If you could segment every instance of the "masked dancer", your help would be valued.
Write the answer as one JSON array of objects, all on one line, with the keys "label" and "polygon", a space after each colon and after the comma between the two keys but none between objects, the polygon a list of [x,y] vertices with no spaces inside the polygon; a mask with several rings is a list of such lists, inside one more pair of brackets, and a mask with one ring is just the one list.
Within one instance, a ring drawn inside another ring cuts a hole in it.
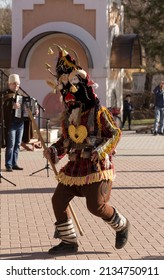
[{"label": "masked dancer", "polygon": [[[58,185],[52,197],[52,206],[56,220],[54,237],[59,238],[61,242],[50,249],[48,253],[54,255],[59,253],[76,252],[78,249],[78,240],[68,207],[69,203],[75,196],[80,197],[85,197],[87,209],[94,215],[101,218],[106,223],[116,232],[115,245],[116,250],[124,247],[128,238],[129,220],[116,209],[108,204],[110,197],[114,175],[114,167],[112,161],[112,154],[121,136],[121,132],[114,122],[110,113],[106,107],[101,106],[100,102],[94,91],[94,83],[90,78],[86,71],[81,68],[77,60],[73,58],[68,51],[60,46],[56,45],[59,51],[58,60],[56,66],[56,77],[52,84],[56,90],[61,94],[65,107],[62,118],[62,134],[59,140],[44,151],[44,155],[48,160],[50,157],[54,164],[58,162],[63,156],[67,154],[69,159],[65,166],[60,169],[58,176]],[[51,47],[48,53],[55,54]]]}]

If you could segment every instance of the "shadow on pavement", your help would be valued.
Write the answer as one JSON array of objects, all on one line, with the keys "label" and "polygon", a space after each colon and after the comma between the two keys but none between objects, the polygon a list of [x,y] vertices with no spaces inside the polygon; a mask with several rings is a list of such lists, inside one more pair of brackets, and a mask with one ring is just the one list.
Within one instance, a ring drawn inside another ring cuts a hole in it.
[{"label": "shadow on pavement", "polygon": [[[19,253],[1,254],[1,255],[0,259],[3,260],[39,260],[37,259],[43,260],[55,258],[63,256],[63,257],[66,256],[66,254],[51,255],[46,252],[29,252],[25,253],[21,252],[23,253]],[[76,256],[79,255],[83,255],[96,254],[104,255],[111,254],[110,252],[94,251],[78,251],[77,253],[73,252],[74,253],[67,253],[67,256],[70,255]]]}]

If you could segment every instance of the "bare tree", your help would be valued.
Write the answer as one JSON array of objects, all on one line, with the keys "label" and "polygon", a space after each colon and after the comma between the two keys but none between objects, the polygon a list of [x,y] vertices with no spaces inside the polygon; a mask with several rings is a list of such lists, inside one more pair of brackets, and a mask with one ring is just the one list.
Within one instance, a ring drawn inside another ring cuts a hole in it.
[{"label": "bare tree", "polygon": [[12,27],[11,18],[11,5],[9,0],[1,0],[0,5],[0,35],[11,34]]}]

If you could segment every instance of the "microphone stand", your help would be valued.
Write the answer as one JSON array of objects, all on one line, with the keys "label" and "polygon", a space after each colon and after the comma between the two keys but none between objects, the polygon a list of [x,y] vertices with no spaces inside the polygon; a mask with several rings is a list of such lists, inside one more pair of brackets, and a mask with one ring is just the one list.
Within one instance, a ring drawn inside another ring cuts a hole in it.
[{"label": "microphone stand", "polygon": [[[46,163],[45,167],[30,174],[30,176],[31,176],[46,169],[47,171],[47,177],[49,177],[49,169],[51,169],[49,164],[48,159],[46,159]],[[50,119],[46,118],[41,118],[46,120],[46,145],[48,148],[48,135],[49,127]]]},{"label": "microphone stand", "polygon": [[2,144],[3,140],[4,141],[5,134],[4,136],[4,120],[3,111],[4,97],[4,93],[1,92],[0,101],[1,107],[1,111],[0,126],[0,182],[1,184],[1,179],[5,180],[6,181],[15,186],[16,186],[16,184],[10,181],[3,176],[2,177],[1,170],[1,149],[3,145]]}]

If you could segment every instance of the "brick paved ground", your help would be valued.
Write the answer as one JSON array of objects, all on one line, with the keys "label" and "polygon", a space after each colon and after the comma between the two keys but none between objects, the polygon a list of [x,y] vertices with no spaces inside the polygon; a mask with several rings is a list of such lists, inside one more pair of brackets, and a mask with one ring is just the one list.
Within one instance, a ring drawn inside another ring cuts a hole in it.
[{"label": "brick paved ground", "polygon": [[[72,201],[72,205],[82,227],[85,235],[81,237],[77,229],[79,244],[79,252],[75,254],[53,257],[47,254],[47,250],[53,245],[57,244],[58,240],[53,239],[54,223],[55,222],[51,205],[51,197],[57,183],[52,170],[43,170],[31,176],[31,173],[46,167],[46,161],[42,155],[42,150],[36,150],[32,152],[21,150],[19,158],[19,164],[24,167],[24,171],[15,171],[11,173],[6,173],[4,167],[4,151],[2,148],[2,176],[16,184],[16,186],[14,186],[2,178],[0,186],[0,260],[7,260],[55,259],[76,260],[104,260],[108,259],[127,260],[143,260],[147,259],[164,260],[164,136],[154,136],[150,134],[137,134],[133,131],[124,131],[120,142],[117,149],[117,154],[114,158],[116,174],[110,203],[121,211],[129,219],[131,226],[129,241],[125,247],[120,250],[115,250],[114,245],[115,233],[100,219],[90,214],[85,207],[85,199],[76,198]],[[64,164],[65,159],[60,164]]]}]

